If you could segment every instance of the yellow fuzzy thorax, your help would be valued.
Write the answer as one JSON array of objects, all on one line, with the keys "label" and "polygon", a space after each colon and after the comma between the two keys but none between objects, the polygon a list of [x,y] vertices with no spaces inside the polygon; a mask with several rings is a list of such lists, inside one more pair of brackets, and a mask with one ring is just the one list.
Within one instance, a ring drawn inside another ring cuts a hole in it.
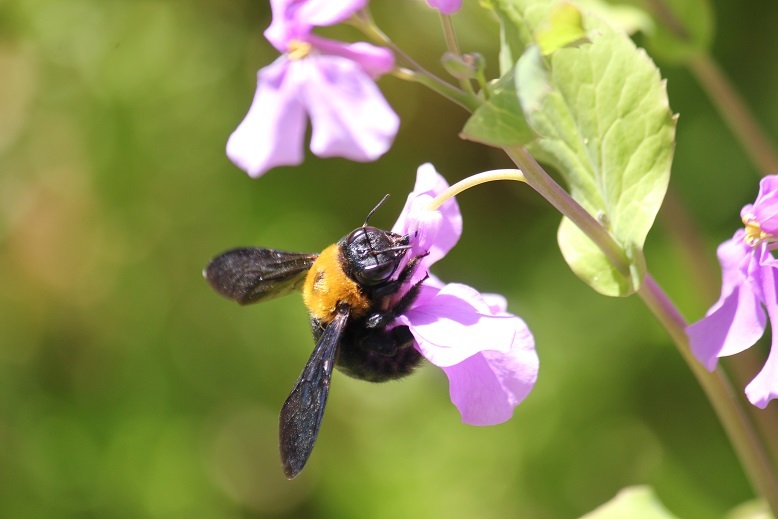
[{"label": "yellow fuzzy thorax", "polygon": [[334,319],[340,303],[345,303],[350,307],[352,315],[362,315],[370,308],[370,303],[357,283],[346,275],[342,265],[340,246],[337,243],[326,248],[319,256],[309,271],[307,275],[303,289],[303,300],[311,316],[327,324]]}]

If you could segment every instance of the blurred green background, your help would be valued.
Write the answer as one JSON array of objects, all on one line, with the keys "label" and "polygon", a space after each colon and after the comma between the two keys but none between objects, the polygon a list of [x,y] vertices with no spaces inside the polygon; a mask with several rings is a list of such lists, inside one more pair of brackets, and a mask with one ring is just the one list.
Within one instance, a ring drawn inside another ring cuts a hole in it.
[{"label": "blurred green background", "polygon": [[[556,247],[557,214],[524,185],[487,185],[459,197],[466,227],[460,244],[435,268],[439,277],[507,295],[510,310],[526,319],[535,336],[542,367],[536,388],[507,424],[485,428],[463,425],[449,400],[445,375],[429,365],[404,381],[375,386],[336,375],[318,445],[304,473],[291,483],[283,478],[277,451],[277,413],[313,348],[306,313],[298,296],[244,309],[213,294],[200,274],[211,256],[240,244],[316,252],[357,226],[385,192],[394,195],[371,222],[380,227],[392,226],[421,163],[430,161],[452,182],[476,172],[509,165],[498,152],[456,138],[466,113],[418,87],[387,76],[379,84],[403,121],[394,148],[374,164],[308,157],[302,167],[275,169],[260,180],[251,180],[224,157],[225,140],[245,114],[254,92],[256,70],[277,56],[260,34],[270,21],[265,0],[0,0],[0,517],[200,518],[577,517],[612,497],[622,486],[652,484],[671,511],[685,518],[716,518],[753,495],[710,407],[664,332],[636,298],[607,299],[591,291],[568,270]],[[739,207],[756,197],[758,174],[686,68],[660,63],[674,112],[681,113],[671,190],[699,230],[694,256],[683,251],[673,237],[681,222],[665,209],[647,244],[648,267],[690,320],[697,320],[718,296],[719,281],[714,248],[739,226]],[[715,2],[717,24],[713,52],[768,132],[778,137],[777,3],[769,0]],[[434,70],[444,48],[436,15],[417,0],[372,3],[375,17],[393,39]],[[498,35],[496,23],[472,4],[455,18],[464,50],[483,51],[494,68]],[[743,366],[738,391],[759,366]],[[335,35],[357,39],[354,31],[343,27]]]}]

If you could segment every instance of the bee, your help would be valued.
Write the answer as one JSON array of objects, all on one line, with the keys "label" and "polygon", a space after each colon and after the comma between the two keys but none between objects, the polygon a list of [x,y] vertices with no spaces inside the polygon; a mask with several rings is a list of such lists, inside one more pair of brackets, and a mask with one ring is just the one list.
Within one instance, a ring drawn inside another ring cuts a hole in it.
[{"label": "bee", "polygon": [[388,195],[368,214],[364,224],[318,254],[289,252],[265,248],[235,248],[215,257],[204,270],[204,277],[217,293],[242,305],[266,301],[301,289],[316,346],[280,412],[279,443],[284,473],[290,480],[298,475],[310,456],[320,428],[329,391],[333,367],[351,377],[372,382],[388,381],[409,375],[423,358],[414,347],[414,339],[408,327],[403,325],[387,328],[396,318],[408,309],[418,295],[423,278],[403,293],[403,287],[409,284],[424,254],[410,259],[401,267],[410,246],[411,237],[368,226],[368,220],[386,199]]}]

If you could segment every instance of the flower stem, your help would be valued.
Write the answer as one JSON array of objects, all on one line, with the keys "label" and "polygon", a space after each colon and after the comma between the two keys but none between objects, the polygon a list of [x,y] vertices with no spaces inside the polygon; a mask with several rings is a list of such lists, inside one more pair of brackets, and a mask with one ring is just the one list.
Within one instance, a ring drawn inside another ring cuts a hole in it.
[{"label": "flower stem", "polygon": [[706,53],[701,53],[692,58],[689,62],[689,67],[699,83],[706,92],[754,164],[758,167],[762,174],[778,172],[778,155],[745,103],[731,83],[712,57]]},{"label": "flower stem", "polygon": [[444,203],[460,193],[477,185],[498,180],[511,180],[515,181],[526,182],[524,175],[520,170],[510,169],[502,169],[498,170],[493,170],[477,174],[464,179],[454,184],[438,195],[430,202],[428,209],[433,211],[438,209]]},{"label": "flower stem", "polygon": [[462,107],[469,112],[474,112],[482,102],[474,95],[466,92],[434,76],[402,69],[394,74],[397,78],[416,82],[423,85]]},{"label": "flower stem", "polygon": [[608,231],[558,184],[550,177],[524,148],[517,146],[502,148],[525,175],[527,183],[542,196],[563,215],[568,218],[584,232],[602,251],[618,271],[629,280],[631,278],[630,263],[622,247]]},{"label": "flower stem", "polygon": [[[453,26],[452,21],[450,16],[441,13],[440,17],[447,49],[452,53],[461,58],[461,53]],[[460,79],[460,87],[465,91],[473,95],[475,95],[472,85],[468,79]]]},{"label": "flower stem", "polygon": [[427,70],[406,53],[396,44],[376,25],[367,9],[363,9],[350,18],[348,22],[361,31],[372,41],[380,45],[384,45],[388,47],[405,62],[407,68],[396,69],[393,75],[404,80],[414,81],[427,87],[471,112],[475,110],[481,103],[471,88],[462,90],[449,83]]},{"label": "flower stem", "polygon": [[[763,174],[770,172],[778,172],[778,154],[741,97],[713,58],[707,52],[699,52],[687,62],[692,73],[740,142],[751,160]],[[648,0],[647,4],[649,9],[666,28],[682,41],[691,43],[690,34],[680,19],[676,17],[666,0]]]},{"label": "flower stem", "polygon": [[[727,433],[755,490],[767,501],[774,514],[778,518],[778,481],[771,468],[767,453],[740,406],[723,372],[719,370],[712,374],[707,372],[691,353],[685,331],[686,322],[650,275],[647,274],[638,294],[668,332],[682,356],[703,388]],[[629,264],[622,248],[600,223],[586,211],[543,170],[523,148],[513,147],[504,150],[523,171],[527,182],[564,215],[571,220],[602,250],[617,269],[625,275],[629,275]]]},{"label": "flower stem", "polygon": [[774,516],[778,518],[778,480],[772,469],[768,454],[739,403],[728,380],[720,368],[710,373],[696,359],[690,350],[685,330],[687,323],[657,283],[647,274],[644,283],[638,291],[638,295],[661,323],[673,340],[679,352],[698,381],[711,403],[735,450],[752,485],[759,495],[766,501]]},{"label": "flower stem", "polygon": [[[727,378],[720,368],[710,373],[698,362],[690,350],[686,330],[687,324],[683,317],[653,278],[647,273],[637,294],[666,330],[708,398],[732,444],[754,489],[766,501],[774,516],[778,518],[778,479],[772,469],[768,453],[741,406]],[[474,186],[497,180],[512,180],[528,183],[566,216],[579,226],[603,251],[619,269],[628,275],[630,271],[628,261],[619,245],[601,224],[587,212],[555,182],[547,174],[522,147],[505,148],[505,152],[525,171],[509,169],[493,170],[471,176],[453,185],[433,199],[427,208],[436,211],[445,201]]]}]

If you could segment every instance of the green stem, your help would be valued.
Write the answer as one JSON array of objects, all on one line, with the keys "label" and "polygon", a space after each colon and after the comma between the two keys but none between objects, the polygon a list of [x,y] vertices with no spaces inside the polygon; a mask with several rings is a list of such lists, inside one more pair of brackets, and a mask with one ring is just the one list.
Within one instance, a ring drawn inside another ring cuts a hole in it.
[{"label": "green stem", "polygon": [[464,91],[454,86],[427,70],[399,47],[375,24],[369,12],[365,8],[347,20],[375,43],[389,47],[411,70],[396,68],[392,75],[404,80],[414,81],[427,87],[471,112],[475,110],[481,103],[471,88]]},{"label": "green stem", "polygon": [[582,230],[602,251],[619,272],[629,280],[631,276],[629,260],[621,246],[603,226],[550,177],[524,148],[517,146],[502,148],[523,173],[526,178],[526,182],[558,210]]},{"label": "green stem", "polygon": [[709,54],[703,53],[695,56],[689,62],[689,67],[699,83],[706,92],[754,164],[758,167],[762,174],[778,172],[778,155],[745,103],[726,76]]},{"label": "green stem", "polygon": [[778,518],[778,480],[772,469],[768,454],[744,412],[726,377],[719,367],[711,374],[696,359],[689,348],[688,340],[685,330],[687,323],[653,278],[647,274],[644,283],[638,291],[638,295],[661,323],[673,340],[679,352],[698,381],[712,405],[734,448],[752,485],[759,495],[765,499],[774,516]]},{"label": "green stem", "polygon": [[[461,53],[451,19],[449,15],[440,14],[440,18],[443,30],[445,40],[448,51],[461,58]],[[475,93],[469,80],[465,79],[460,79],[459,81],[461,89],[475,96]]]},{"label": "green stem", "polygon": [[401,69],[401,70],[393,72],[395,76],[401,79],[416,82],[423,85],[455,103],[471,113],[477,109],[481,102],[476,96],[462,90],[434,76]]},{"label": "green stem", "polygon": [[[732,444],[755,491],[764,498],[774,515],[778,518],[778,480],[772,469],[769,457],[762,442],[742,408],[726,376],[720,368],[710,373],[698,362],[690,350],[686,331],[687,323],[670,300],[648,272],[637,294],[666,330],[708,398]],[[447,200],[470,188],[483,183],[498,180],[512,180],[526,182],[534,188],[565,216],[581,228],[606,254],[620,271],[628,275],[630,271],[627,259],[615,239],[544,171],[524,149],[518,147],[504,148],[508,155],[524,170],[495,170],[478,174],[458,182],[437,196],[429,205],[429,210],[436,210]]]},{"label": "green stem", "polygon": [[[778,518],[778,482],[771,468],[768,456],[759,438],[751,427],[751,423],[743,412],[724,374],[719,369],[713,374],[707,372],[691,353],[685,331],[686,322],[651,277],[647,274],[644,282],[638,293],[645,303],[667,330],[682,356],[703,388],[728,435],[754,488],[768,503],[774,514]],[[565,216],[575,223],[605,254],[617,269],[626,276],[630,273],[629,263],[621,247],[600,223],[586,211],[545,172],[523,148],[513,147],[504,150],[523,172],[527,182]]]}]

